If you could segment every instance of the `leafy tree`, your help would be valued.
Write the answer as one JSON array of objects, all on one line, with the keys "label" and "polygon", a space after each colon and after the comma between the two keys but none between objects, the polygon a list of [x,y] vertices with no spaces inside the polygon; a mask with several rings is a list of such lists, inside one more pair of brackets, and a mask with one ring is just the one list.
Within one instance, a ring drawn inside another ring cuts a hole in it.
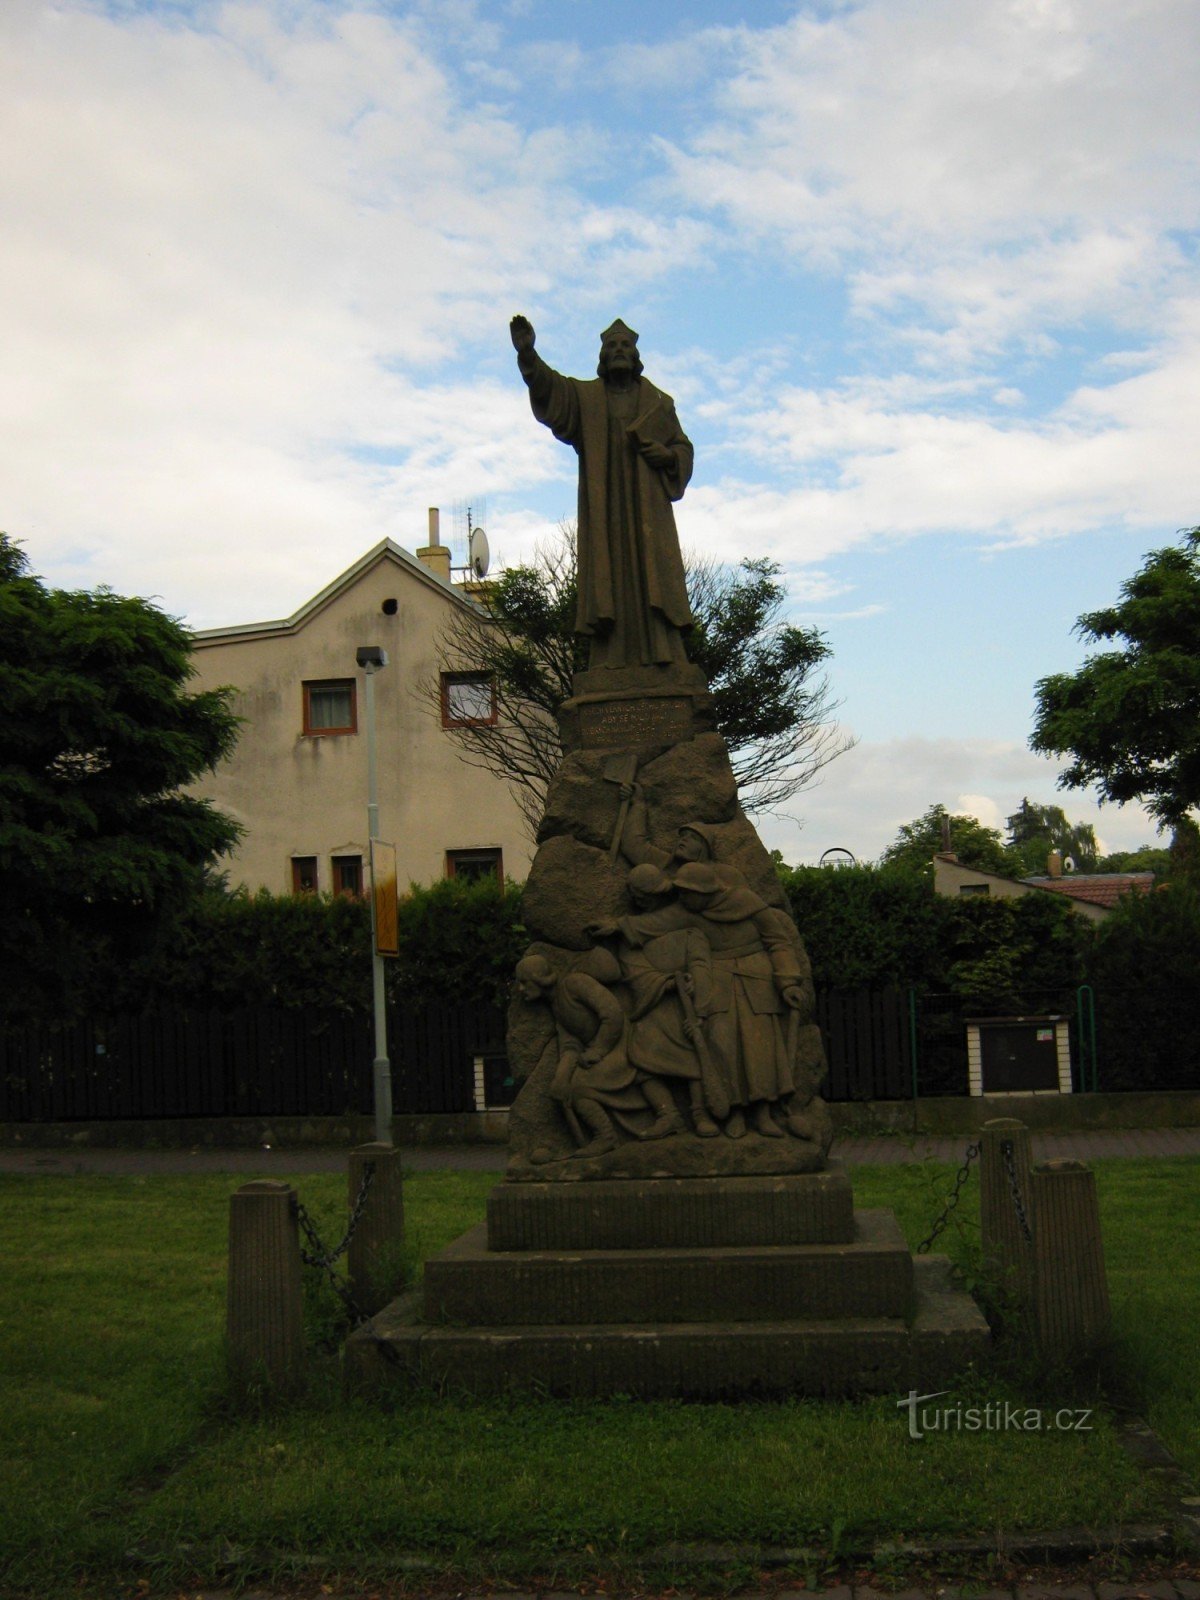
[{"label": "leafy tree", "polygon": [[1153,872],[1161,879],[1169,874],[1170,855],[1167,848],[1142,846],[1133,851],[1113,852],[1098,859],[1097,870],[1107,873],[1118,873]]},{"label": "leafy tree", "polygon": [[101,589],[93,593],[50,590],[31,574],[23,551],[0,534],[0,668],[6,688],[4,759],[0,772],[0,975],[10,1011],[31,1003],[38,992],[56,995],[66,1008],[100,948],[122,950],[152,929],[159,914],[181,895],[199,890],[205,868],[237,839],[239,827],[206,801],[181,791],[230,751],[237,733],[227,690],[187,693],[191,646],[184,628],[146,601]]},{"label": "leafy tree", "polygon": [[1010,869],[1022,876],[1034,876],[1046,874],[1049,851],[1058,850],[1065,860],[1070,859],[1078,871],[1095,871],[1098,855],[1098,846],[1092,824],[1070,824],[1062,808],[1051,805],[1037,805],[1024,798],[1019,809],[1007,818]]},{"label": "leafy tree", "polygon": [[916,820],[901,827],[895,840],[883,853],[880,864],[900,866],[927,874],[934,855],[944,850],[946,827],[948,823],[950,848],[962,864],[995,873],[1009,874],[1011,865],[998,831],[987,827],[973,817],[966,815],[949,815],[941,804],[935,804]]},{"label": "leafy tree", "polygon": [[[813,782],[822,768],[854,742],[828,723],[836,707],[821,669],[831,652],[820,631],[780,622],[785,593],[776,563],[754,558],[732,568],[705,562],[689,563],[687,588],[696,621],[688,640],[688,656],[706,672],[713,696],[715,724],[726,740],[747,811],[775,809]],[[546,790],[563,756],[555,711],[571,695],[573,674],[586,667],[587,639],[575,634],[576,556],[573,530],[565,525],[559,541],[540,550],[534,565],[511,568],[481,589],[479,614],[458,613],[439,641],[439,671],[486,673],[496,685],[496,723],[463,724],[450,729],[466,760],[508,780],[533,830],[541,820]],[[432,679],[421,687],[430,709],[441,714],[440,683]]]},{"label": "leafy tree", "polygon": [[1123,585],[1117,605],[1080,616],[1075,630],[1091,644],[1119,641],[1123,647],[1099,651],[1073,673],[1043,678],[1036,687],[1036,721],[1030,743],[1034,750],[1072,758],[1058,781],[1063,788],[1097,787],[1102,801],[1142,800],[1162,825],[1178,823],[1200,802],[1200,527],[1185,533],[1180,544],[1150,553],[1136,575]]}]

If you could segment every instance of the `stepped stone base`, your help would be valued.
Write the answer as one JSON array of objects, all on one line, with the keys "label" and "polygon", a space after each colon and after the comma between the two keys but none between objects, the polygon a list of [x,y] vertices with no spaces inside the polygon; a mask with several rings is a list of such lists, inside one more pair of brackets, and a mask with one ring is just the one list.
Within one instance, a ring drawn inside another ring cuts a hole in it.
[{"label": "stepped stone base", "polygon": [[346,1343],[346,1378],[355,1387],[397,1381],[446,1386],[478,1394],[529,1389],[570,1396],[634,1395],[714,1399],[746,1394],[842,1395],[933,1386],[986,1351],[989,1330],[972,1299],[952,1284],[945,1257],[912,1258],[890,1211],[853,1211],[847,1175],[837,1167],[822,1173],[791,1177],[499,1186],[490,1197],[488,1218],[427,1264],[424,1288],[395,1301]]},{"label": "stepped stone base", "polygon": [[850,1244],[717,1247],[691,1250],[645,1249],[502,1253],[486,1249],[486,1224],[479,1224],[426,1266],[424,1319],[431,1324],[501,1325],[722,1322],[735,1315],[747,1321],[874,1316],[908,1317],[912,1298],[912,1258],[890,1211],[858,1212],[857,1238]]},{"label": "stepped stone base", "polygon": [[598,1398],[620,1393],[647,1398],[727,1399],[742,1395],[799,1394],[830,1397],[929,1389],[986,1353],[987,1325],[969,1297],[952,1287],[945,1257],[925,1257],[915,1262],[915,1308],[911,1323],[899,1318],[792,1319],[780,1321],[533,1326],[437,1327],[419,1321],[420,1295],[414,1294],[395,1302],[346,1343],[347,1378],[354,1387],[371,1387],[399,1380],[480,1395],[526,1390],[564,1396]]},{"label": "stepped stone base", "polygon": [[653,1248],[692,1248],[752,1245],[849,1244],[855,1237],[851,1183],[841,1162],[830,1161],[824,1171],[803,1177],[768,1177],[629,1180],[565,1185],[557,1182],[499,1184],[488,1199],[488,1242],[491,1250],[599,1250]]}]

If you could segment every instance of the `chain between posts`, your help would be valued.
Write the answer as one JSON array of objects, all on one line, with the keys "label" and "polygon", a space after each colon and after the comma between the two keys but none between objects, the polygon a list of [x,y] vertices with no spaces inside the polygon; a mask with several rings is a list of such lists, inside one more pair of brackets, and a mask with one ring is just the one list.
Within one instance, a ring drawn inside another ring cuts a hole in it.
[{"label": "chain between posts", "polygon": [[308,1212],[298,1197],[293,1196],[293,1206],[299,1226],[312,1248],[308,1251],[301,1245],[300,1253],[303,1263],[316,1270],[325,1272],[333,1289],[351,1316],[356,1327],[370,1320],[355,1301],[348,1284],[333,1272],[334,1265],[349,1248],[362,1215],[375,1175],[375,1162],[365,1162],[360,1185],[344,1236],[332,1251],[327,1250],[319,1236]]},{"label": "chain between posts", "polygon": [[1015,1211],[1026,1244],[1032,1244],[1032,1233],[1021,1194],[1015,1167],[1013,1141],[1006,1139],[1001,1142],[1001,1151],[1010,1188]]},{"label": "chain between posts", "polygon": [[972,1164],[979,1156],[981,1147],[980,1143],[971,1143],[966,1149],[965,1158],[956,1175],[953,1189],[940,1215],[935,1221],[929,1234],[916,1248],[916,1253],[927,1253],[932,1245],[947,1225],[951,1214],[959,1202],[962,1190],[968,1179]]}]

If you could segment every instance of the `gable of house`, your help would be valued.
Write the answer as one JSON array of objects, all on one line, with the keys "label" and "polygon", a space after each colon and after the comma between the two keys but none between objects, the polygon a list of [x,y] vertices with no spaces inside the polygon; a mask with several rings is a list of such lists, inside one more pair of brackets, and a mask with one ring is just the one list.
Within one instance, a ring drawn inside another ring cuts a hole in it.
[{"label": "gable of house", "polygon": [[392,540],[383,540],[287,618],[201,631],[192,636],[198,688],[232,685],[243,730],[232,756],[196,787],[244,826],[244,839],[228,863],[231,881],[278,892],[344,889],[356,856],[365,865],[367,853],[367,767],[364,674],[355,661],[358,648],[372,644],[386,651],[389,664],[374,674],[381,837],[396,845],[399,881],[426,883],[451,873],[492,871],[521,880],[531,860],[531,844],[518,806],[504,781],[465,763],[426,692],[438,679],[437,639],[454,609],[472,603]]}]

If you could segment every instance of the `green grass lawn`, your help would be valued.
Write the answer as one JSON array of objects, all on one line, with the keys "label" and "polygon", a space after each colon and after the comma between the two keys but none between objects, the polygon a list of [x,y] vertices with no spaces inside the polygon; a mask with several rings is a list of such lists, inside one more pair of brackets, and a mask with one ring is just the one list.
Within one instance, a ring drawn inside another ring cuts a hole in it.
[{"label": "green grass lawn", "polygon": [[[725,1540],[858,1549],[878,1539],[1141,1520],[1156,1510],[1150,1483],[1128,1463],[1104,1408],[1086,1434],[938,1434],[914,1443],[891,1397],[851,1404],[800,1401],[733,1406],[666,1403],[471,1402],[418,1395],[369,1404],[341,1400],[334,1361],[314,1351],[312,1391],[302,1401],[250,1416],[233,1415],[224,1400],[221,1348],[228,1197],[240,1180],[221,1176],[118,1178],[40,1176],[0,1177],[0,1255],[5,1263],[0,1338],[0,1593],[77,1591],[77,1578],[178,1581],[308,1569],[384,1572],[405,1554],[421,1554],[476,1577],[627,1567],[664,1542]],[[1200,1234],[1200,1160],[1097,1162],[1116,1334],[1109,1381],[1137,1403],[1191,1472],[1200,1475],[1200,1270],[1191,1241]],[[415,1263],[479,1219],[494,1173],[416,1173],[406,1183],[411,1252]],[[927,1166],[855,1170],[856,1203],[893,1206],[911,1243],[927,1233],[949,1170]],[[1011,1366],[957,1384],[951,1400],[1073,1404],[1077,1398]],[[329,1237],[341,1230],[344,1175],[299,1179],[301,1194]],[[969,1223],[978,1206],[974,1179],[960,1209]],[[327,1312],[314,1296],[313,1330]]]}]

